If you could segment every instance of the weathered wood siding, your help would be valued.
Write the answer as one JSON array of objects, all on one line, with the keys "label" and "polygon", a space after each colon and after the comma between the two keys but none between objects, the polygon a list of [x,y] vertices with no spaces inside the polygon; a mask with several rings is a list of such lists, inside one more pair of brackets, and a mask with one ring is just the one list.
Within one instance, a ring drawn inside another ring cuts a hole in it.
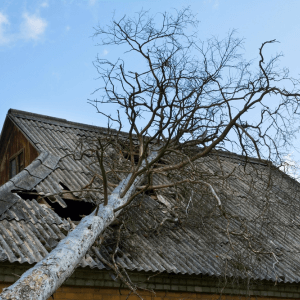
[{"label": "weathered wood siding", "polygon": [[[164,272],[160,273],[128,271],[129,276],[133,282],[138,282],[138,286],[145,288],[146,290],[139,289],[140,296],[145,300],[206,300],[271,300],[300,299],[300,287],[299,283],[286,283],[282,282],[275,285],[273,281],[257,281],[250,283],[249,287],[241,282],[236,284],[235,288],[228,282],[228,286],[224,288],[222,280],[214,276],[198,275],[168,274]],[[124,287],[118,279],[112,277],[110,272],[106,270],[91,269],[88,267],[83,268],[79,267],[64,283],[53,295],[55,300],[98,300],[141,300],[132,294],[127,298],[130,291]],[[32,266],[27,263],[21,264],[17,262],[14,263],[0,262],[0,292],[12,284],[26,271]],[[223,291],[223,296],[220,298],[221,291]],[[148,292],[154,290],[155,294]],[[54,300],[51,296],[48,300]]]},{"label": "weathered wood siding", "polygon": [[[142,300],[128,290],[124,289],[91,287],[79,286],[61,286],[48,300],[111,300]],[[289,297],[286,293],[282,293],[279,297],[272,296],[268,296],[268,292],[265,292],[266,296],[253,296],[225,295],[196,292],[182,292],[156,291],[152,293],[148,291],[139,290],[139,295],[145,300],[277,300],[300,299],[293,296]],[[0,283],[0,293],[4,287],[5,288],[9,286],[9,284]]]},{"label": "weathered wood siding", "polygon": [[9,180],[9,162],[10,158],[24,148],[25,162],[25,167],[29,165],[38,155],[38,152],[28,139],[26,137],[14,124],[9,118],[7,118],[2,131],[0,149],[0,186]]}]

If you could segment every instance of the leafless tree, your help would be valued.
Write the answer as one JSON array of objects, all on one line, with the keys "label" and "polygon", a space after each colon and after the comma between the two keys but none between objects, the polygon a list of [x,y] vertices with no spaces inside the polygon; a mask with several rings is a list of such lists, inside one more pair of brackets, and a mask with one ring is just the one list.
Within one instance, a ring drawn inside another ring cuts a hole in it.
[{"label": "leafless tree", "polygon": [[[147,12],[139,12],[135,18],[124,17],[119,21],[113,21],[111,26],[96,28],[95,37],[102,38],[101,45],[126,45],[128,52],[132,52],[138,64],[128,66],[120,59],[113,63],[105,59],[98,58],[95,63],[102,82],[101,87],[95,92],[100,92],[100,100],[90,100],[100,113],[105,115],[112,123],[116,123],[119,129],[123,127],[129,128],[128,153],[139,152],[137,163],[131,156],[133,176],[123,194],[127,191],[135,177],[144,172],[139,168],[154,144],[162,146],[158,156],[151,164],[157,163],[162,157],[189,147],[202,148],[196,154],[190,155],[180,163],[159,168],[162,173],[180,168],[206,155],[213,149],[227,149],[246,156],[253,155],[261,159],[267,159],[278,165],[282,160],[281,156],[292,143],[295,130],[293,126],[298,117],[298,81],[290,77],[287,69],[279,69],[278,64],[281,55],[277,55],[266,62],[263,53],[264,48],[277,41],[274,40],[264,42],[259,49],[259,58],[257,63],[244,61],[240,53],[244,42],[236,37],[232,31],[224,41],[212,38],[204,42],[198,41],[196,33],[186,34],[188,27],[196,28],[197,22],[189,9],[184,9],[174,16],[166,13],[151,18]],[[105,113],[105,104],[113,104],[122,111],[115,116]],[[133,141],[133,133],[136,137],[136,145]]]},{"label": "leafless tree", "polygon": [[[1,295],[0,299],[8,299],[12,293],[19,295],[30,279],[35,282],[35,276],[46,278],[42,284],[31,288],[33,294],[41,295],[39,299],[46,299],[58,288],[71,273],[98,236],[119,214],[124,208],[128,208],[139,196],[151,191],[160,191],[167,194],[173,193],[179,206],[169,209],[169,214],[164,218],[153,215],[152,232],[158,233],[168,224],[191,222],[194,212],[204,218],[210,215],[211,230],[228,235],[230,251],[237,253],[233,265],[239,265],[239,246],[232,240],[237,238],[241,244],[246,244],[251,253],[273,256],[276,264],[276,252],[262,248],[259,233],[255,236],[247,222],[231,214],[231,205],[239,205],[232,200],[238,191],[232,185],[232,178],[241,172],[249,182],[250,190],[256,188],[252,173],[258,174],[265,184],[265,199],[269,199],[268,189],[272,180],[272,171],[268,174],[247,164],[248,157],[254,156],[263,164],[279,165],[290,146],[296,131],[294,125],[298,119],[299,94],[299,81],[290,77],[288,70],[279,68],[280,54],[265,60],[264,47],[271,47],[275,40],[265,41],[258,50],[258,59],[249,62],[242,59],[243,40],[236,38],[233,31],[222,41],[214,37],[202,42],[197,35],[197,21],[190,9],[184,9],[173,14],[165,13],[152,16],[146,11],[139,12],[133,18],[125,16],[119,20],[113,20],[109,26],[95,28],[95,38],[100,40],[100,45],[126,48],[125,57],[114,62],[98,57],[95,63],[101,81],[100,88],[94,91],[98,98],[88,101],[110,122],[106,132],[80,141],[76,150],[71,156],[75,159],[86,160],[92,175],[89,184],[78,191],[81,198],[92,192],[101,192],[97,209],[89,216],[83,219],[71,234],[57,246],[56,250],[64,254],[64,258],[54,253],[48,260],[55,266],[51,272],[56,275],[50,276],[50,263],[44,260],[9,289]],[[245,157],[244,171],[233,168],[229,172],[222,169],[223,164],[218,153],[222,151],[232,151]],[[118,268],[113,257],[103,262],[116,271],[132,292],[136,293],[136,288]],[[71,265],[68,260],[70,255],[66,254],[65,245],[72,239],[76,241],[73,246],[79,254]],[[209,158],[214,155],[215,172],[210,172],[198,162]],[[270,211],[268,201],[262,208],[261,219]],[[105,105],[116,111],[115,115],[106,112]],[[208,203],[203,213],[198,213],[204,202]],[[223,218],[220,224],[213,223],[215,217]],[[120,241],[122,225],[117,236],[117,246]],[[242,269],[247,273],[245,256]],[[193,201],[195,194],[202,195],[197,201]],[[64,273],[57,265],[64,265]],[[45,293],[39,292],[42,285]],[[128,134],[121,132],[124,127]],[[128,66],[127,55],[131,60]]]}]

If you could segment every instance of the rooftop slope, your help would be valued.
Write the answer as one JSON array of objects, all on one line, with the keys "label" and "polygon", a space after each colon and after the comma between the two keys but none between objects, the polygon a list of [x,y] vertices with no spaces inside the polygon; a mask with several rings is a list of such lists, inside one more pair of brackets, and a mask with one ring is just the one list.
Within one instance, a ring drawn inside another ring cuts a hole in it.
[{"label": "rooftop slope", "polygon": [[[123,214],[124,228],[119,249],[115,258],[119,265],[129,270],[155,271],[186,274],[221,275],[248,277],[277,281],[300,282],[300,213],[299,184],[278,170],[269,165],[254,159],[249,160],[229,153],[217,152],[198,161],[197,167],[202,175],[211,176],[209,180],[221,198],[222,204],[230,214],[230,218],[224,218],[216,208],[215,200],[205,185],[174,189],[164,189],[150,196],[146,195],[135,200],[135,207]],[[89,160],[74,160],[72,156],[64,157],[76,149],[79,139],[105,133],[105,129],[29,113],[12,110],[7,115],[30,139],[41,153],[48,153],[58,161],[51,171],[43,174],[43,177],[22,188],[43,193],[57,193],[62,191],[62,184],[72,190],[77,190],[88,183],[93,175],[91,169],[87,168]],[[0,217],[0,259],[4,260],[34,263],[54,247],[75,224],[62,218],[50,209],[32,200],[14,199],[13,204],[2,211]],[[82,262],[82,266],[104,268],[102,258],[109,259],[116,244],[115,230],[113,226],[106,231],[102,245],[97,242]],[[153,178],[153,184],[169,183],[168,177],[156,174]],[[103,196],[98,193],[90,193],[85,201],[96,202]],[[157,225],[167,218],[174,221]],[[13,178],[14,188],[21,186]],[[58,195],[54,201],[65,202]],[[5,193],[11,192],[5,186]],[[228,230],[235,233],[228,236]],[[175,215],[180,217],[178,221]]]}]

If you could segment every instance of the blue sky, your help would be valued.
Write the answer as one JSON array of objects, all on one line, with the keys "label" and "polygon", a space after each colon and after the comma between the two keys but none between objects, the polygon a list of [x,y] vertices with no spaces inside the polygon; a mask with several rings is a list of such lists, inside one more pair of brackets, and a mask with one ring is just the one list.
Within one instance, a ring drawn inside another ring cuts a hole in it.
[{"label": "blue sky", "polygon": [[232,29],[236,29],[238,37],[245,38],[245,54],[247,58],[254,58],[258,56],[258,49],[262,42],[267,40],[276,39],[281,42],[272,46],[272,53],[283,52],[282,66],[288,66],[293,77],[299,77],[300,69],[299,51],[300,45],[299,35],[300,24],[299,20],[300,0],[201,0],[195,1],[163,0],[59,0],[1,0],[0,5],[0,124],[3,124],[8,109],[12,108],[59,117],[74,121],[96,125],[105,126],[106,122],[92,107],[87,104],[87,100],[99,85],[96,79],[97,75],[92,63],[97,54],[108,59],[123,55],[113,48],[96,46],[98,40],[91,38],[94,32],[93,27],[106,24],[111,20],[113,12],[118,16],[125,14],[132,14],[143,8],[156,12],[168,11],[173,8],[180,9],[184,6],[190,5],[200,21],[199,30],[202,40],[213,35],[223,37]]}]

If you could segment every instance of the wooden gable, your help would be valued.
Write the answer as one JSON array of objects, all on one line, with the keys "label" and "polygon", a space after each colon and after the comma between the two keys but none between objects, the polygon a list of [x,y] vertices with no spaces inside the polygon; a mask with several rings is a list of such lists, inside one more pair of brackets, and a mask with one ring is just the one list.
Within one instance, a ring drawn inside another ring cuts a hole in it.
[{"label": "wooden gable", "polygon": [[32,144],[29,140],[15,124],[7,117],[2,130],[0,141],[0,186],[7,182],[10,178],[10,161],[15,158],[16,158],[18,154],[23,153],[24,157],[24,165],[21,167],[23,168],[27,167],[39,154],[36,148]]}]

